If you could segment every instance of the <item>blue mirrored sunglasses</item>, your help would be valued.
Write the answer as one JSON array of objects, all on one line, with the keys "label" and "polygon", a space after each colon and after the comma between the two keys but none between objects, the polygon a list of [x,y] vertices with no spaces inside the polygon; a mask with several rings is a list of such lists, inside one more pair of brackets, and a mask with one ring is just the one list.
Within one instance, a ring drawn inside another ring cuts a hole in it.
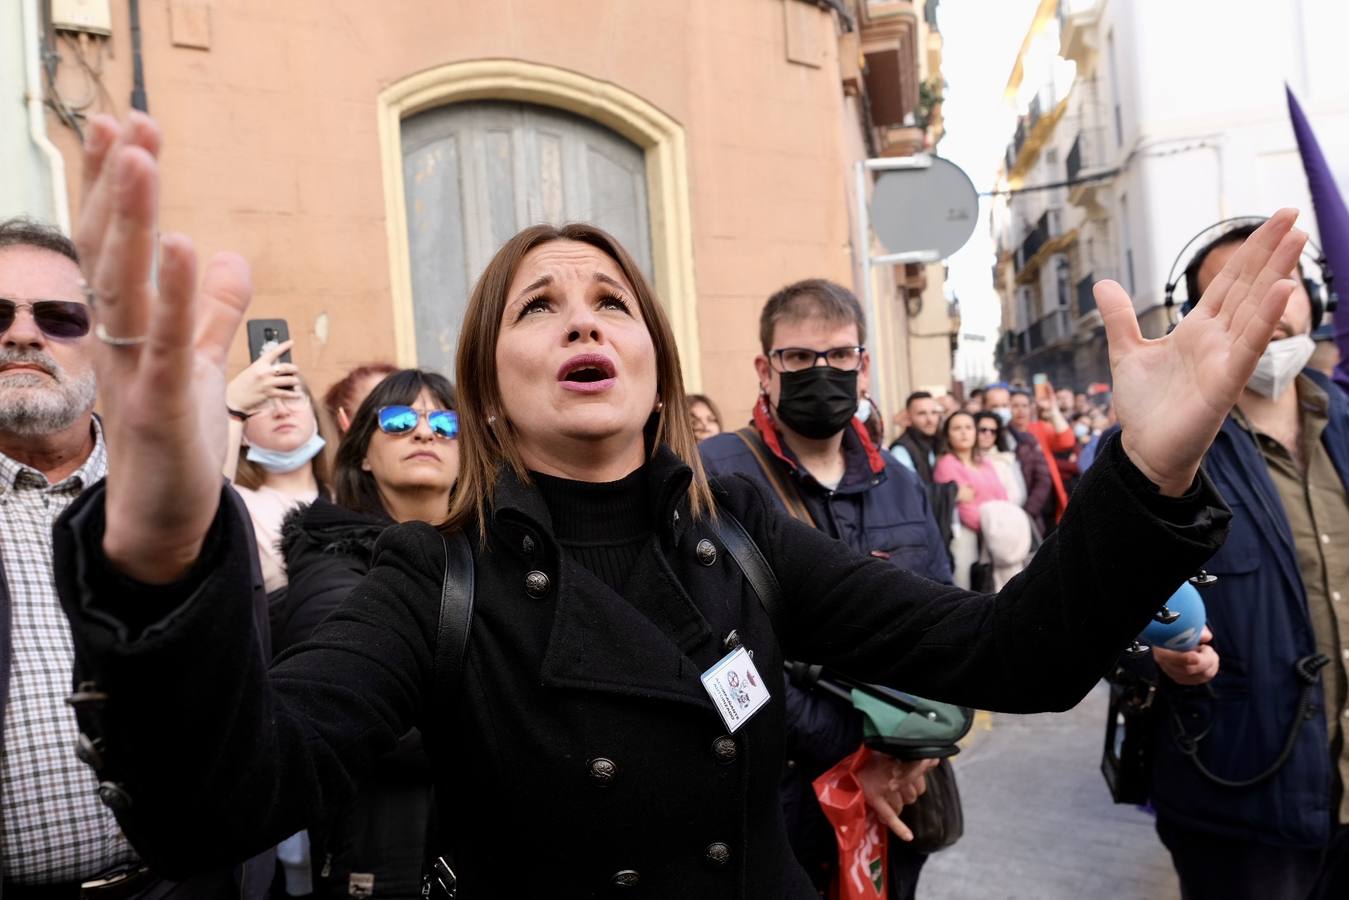
[{"label": "blue mirrored sunglasses", "polygon": [[406,434],[415,430],[420,420],[424,415],[433,434],[437,437],[449,440],[456,439],[459,432],[459,421],[456,411],[440,409],[420,411],[405,405],[390,405],[378,409],[378,426],[385,434],[398,435]]}]

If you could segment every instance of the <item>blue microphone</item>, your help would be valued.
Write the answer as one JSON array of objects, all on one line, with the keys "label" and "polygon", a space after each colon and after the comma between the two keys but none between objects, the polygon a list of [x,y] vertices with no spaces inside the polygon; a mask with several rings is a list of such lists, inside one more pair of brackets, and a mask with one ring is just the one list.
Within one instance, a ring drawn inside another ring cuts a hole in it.
[{"label": "blue microphone", "polygon": [[1198,590],[1190,581],[1185,581],[1179,587],[1140,635],[1140,640],[1160,648],[1181,652],[1194,649],[1199,644],[1206,622],[1206,609]]},{"label": "blue microphone", "polygon": [[1206,622],[1206,610],[1197,588],[1207,586],[1218,579],[1201,569],[1198,574],[1183,582],[1163,606],[1154,615],[1152,621],[1123,653],[1128,659],[1136,659],[1148,654],[1151,645],[1179,652],[1189,651],[1199,645]]}]

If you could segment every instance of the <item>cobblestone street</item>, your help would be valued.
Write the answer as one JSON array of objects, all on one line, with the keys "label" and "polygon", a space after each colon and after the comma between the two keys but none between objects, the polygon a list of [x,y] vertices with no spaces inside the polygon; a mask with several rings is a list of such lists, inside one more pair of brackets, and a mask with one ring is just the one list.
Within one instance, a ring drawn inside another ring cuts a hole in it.
[{"label": "cobblestone street", "polygon": [[1114,806],[1099,771],[1107,692],[1101,684],[1070,713],[1023,716],[980,713],[965,749],[954,760],[965,809],[965,836],[953,848],[931,857],[923,872],[918,893],[919,900],[1179,900],[1179,891],[1168,855],[1156,837],[1151,816],[1131,806]]}]

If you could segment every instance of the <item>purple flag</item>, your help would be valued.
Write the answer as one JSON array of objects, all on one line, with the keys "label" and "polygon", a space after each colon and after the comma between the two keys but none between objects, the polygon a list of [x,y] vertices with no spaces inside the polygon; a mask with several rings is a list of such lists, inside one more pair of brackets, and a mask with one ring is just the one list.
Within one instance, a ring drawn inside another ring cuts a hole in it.
[{"label": "purple flag", "polygon": [[[1322,249],[1331,270],[1349,280],[1349,212],[1309,123],[1291,89],[1286,85],[1287,100],[1291,119],[1313,203]],[[1339,309],[1333,316],[1334,337],[1340,357],[1333,374],[1335,382],[1349,393],[1349,311]]]}]

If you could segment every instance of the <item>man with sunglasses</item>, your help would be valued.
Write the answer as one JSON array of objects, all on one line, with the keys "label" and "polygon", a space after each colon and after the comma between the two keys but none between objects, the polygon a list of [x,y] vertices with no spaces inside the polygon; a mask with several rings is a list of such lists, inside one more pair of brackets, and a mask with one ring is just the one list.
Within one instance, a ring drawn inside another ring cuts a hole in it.
[{"label": "man with sunglasses", "polygon": [[[763,353],[754,361],[761,389],[751,427],[706,439],[699,447],[709,475],[743,474],[761,484],[783,510],[857,549],[938,581],[951,582],[951,568],[923,487],[914,474],[873,445],[856,413],[867,388],[870,361],[865,349],[865,317],[856,297],[844,287],[820,278],[789,285],[770,297],[759,318]],[[794,852],[820,888],[825,888],[838,860],[834,835],[815,798],[811,781],[861,745],[861,717],[852,707],[819,690],[808,691],[788,683],[786,702],[788,762],[780,790]],[[902,836],[908,831],[898,818],[899,811],[924,790],[924,764],[904,764],[876,754],[876,765],[864,770],[869,802],[889,828]],[[912,898],[925,856],[892,839],[890,850],[890,898]]]},{"label": "man with sunglasses", "polygon": [[[117,824],[113,811],[129,801],[115,785],[100,782],[95,772],[103,748],[80,735],[73,706],[73,653],[69,624],[59,605],[52,568],[52,526],[63,511],[106,474],[107,460],[99,422],[93,414],[97,385],[90,349],[92,318],[73,243],[54,228],[24,219],[0,220],[0,649],[0,707],[3,711],[3,736],[0,740],[0,857],[4,896],[55,898],[136,898],[152,890],[167,898],[215,896],[222,885],[240,897],[233,871],[169,887],[143,868]],[[271,866],[264,857],[250,869],[260,873]],[[250,890],[246,897],[267,896]]]}]

